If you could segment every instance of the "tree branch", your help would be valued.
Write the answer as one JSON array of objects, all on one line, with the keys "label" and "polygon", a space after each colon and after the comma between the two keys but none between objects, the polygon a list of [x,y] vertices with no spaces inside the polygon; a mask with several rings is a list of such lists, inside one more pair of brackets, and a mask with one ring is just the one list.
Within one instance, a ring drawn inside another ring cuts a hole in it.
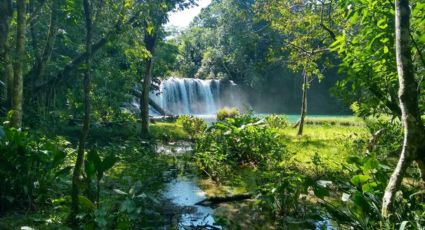
[{"label": "tree branch", "polygon": [[[34,83],[34,91],[36,92],[41,90],[48,85],[57,85],[61,83],[65,82],[70,79],[69,74],[87,59],[89,56],[87,52],[84,52],[76,57],[59,72],[53,77],[47,80],[43,81],[39,81]],[[102,38],[92,45],[92,49],[91,56],[97,53],[101,49],[109,42],[116,38],[118,33],[119,35],[123,31],[123,27],[121,19],[119,19],[116,25],[114,30],[109,32],[106,36]],[[137,11],[124,25],[132,25],[139,16],[140,11]],[[29,82],[34,79],[30,76]]]}]

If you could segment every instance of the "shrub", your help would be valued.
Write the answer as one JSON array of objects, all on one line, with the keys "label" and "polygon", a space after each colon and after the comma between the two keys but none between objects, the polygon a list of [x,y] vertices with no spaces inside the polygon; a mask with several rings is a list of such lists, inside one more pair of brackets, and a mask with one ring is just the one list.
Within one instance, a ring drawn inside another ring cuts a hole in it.
[{"label": "shrub", "polygon": [[314,210],[310,207],[307,209],[302,206],[306,205],[300,197],[306,193],[309,186],[308,180],[306,180],[306,176],[302,173],[286,169],[287,170],[282,169],[278,170],[275,169],[267,172],[261,179],[267,182],[260,186],[258,193],[259,203],[263,210],[271,212],[272,215],[278,217],[302,215],[305,216],[306,212],[311,212]]},{"label": "shrub", "polygon": [[285,117],[278,115],[274,115],[274,114],[265,117],[265,120],[268,125],[273,128],[284,128],[288,127],[289,123],[286,117]]},{"label": "shrub", "polygon": [[387,121],[381,119],[381,120],[366,120],[366,126],[372,135],[374,135],[381,130],[382,134],[375,137],[374,143],[369,143],[367,147],[369,151],[371,151],[377,154],[382,157],[386,157],[388,155],[397,155],[400,151],[401,144],[403,141],[403,130],[399,121]]},{"label": "shrub", "polygon": [[221,109],[217,112],[217,120],[219,121],[223,121],[228,118],[234,118],[239,115],[240,115],[240,111],[236,108],[233,108],[225,107]]},{"label": "shrub", "polygon": [[54,181],[58,176],[67,174],[71,168],[60,169],[67,155],[63,147],[67,142],[63,140],[50,140],[33,135],[26,131],[21,131],[14,128],[4,128],[0,126],[0,187],[0,213],[12,208],[32,208],[35,202],[41,202],[47,199],[48,188],[51,188]]},{"label": "shrub", "polygon": [[199,118],[192,116],[186,115],[182,115],[177,119],[177,123],[181,125],[182,125],[184,131],[185,131],[189,134],[190,138],[192,138],[201,133],[205,131],[207,127],[207,123],[201,118]]},{"label": "shrub", "polygon": [[[340,199],[330,199],[320,204],[327,210],[329,216],[341,225],[351,226],[354,229],[422,229],[425,224],[425,206],[423,203],[423,193],[417,185],[408,185],[403,183],[398,192],[394,201],[394,212],[388,223],[382,215],[381,217],[382,199],[383,195],[393,168],[393,159],[389,158],[375,150],[368,154],[352,156],[347,159],[347,164],[343,165],[351,179],[348,181],[336,181],[337,190],[344,191]],[[406,176],[413,181],[420,181],[420,176],[413,171],[408,171]],[[398,128],[396,126],[393,131],[389,130],[388,137],[383,136],[382,144],[386,144],[385,140],[398,132]],[[381,148],[379,143],[377,149]]]},{"label": "shrub", "polygon": [[195,148],[196,156],[195,154],[196,161],[203,171],[207,172],[210,176],[214,177],[226,174],[230,170],[232,166],[241,165],[254,165],[260,167],[266,167],[270,165],[272,160],[274,161],[284,156],[284,147],[276,130],[272,128],[263,120],[247,115],[243,115],[233,118],[228,118],[224,121],[215,123],[202,134],[197,137]]}]

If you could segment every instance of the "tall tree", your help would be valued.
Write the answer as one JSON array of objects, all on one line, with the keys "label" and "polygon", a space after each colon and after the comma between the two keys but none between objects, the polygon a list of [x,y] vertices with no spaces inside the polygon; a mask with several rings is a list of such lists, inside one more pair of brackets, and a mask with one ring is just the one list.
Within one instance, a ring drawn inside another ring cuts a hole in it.
[{"label": "tall tree", "polygon": [[142,93],[140,100],[141,116],[141,133],[142,137],[147,138],[149,137],[149,97],[150,87],[152,82],[153,62],[154,62],[155,46],[157,38],[157,33],[158,26],[146,22],[145,27],[144,43],[146,49],[149,53],[148,57],[146,58]]},{"label": "tall tree", "polygon": [[92,36],[92,17],[91,4],[89,0],[84,0],[83,4],[85,20],[86,36],[86,42],[85,47],[87,55],[85,62],[85,68],[83,84],[84,92],[84,114],[83,125],[79,141],[79,145],[77,155],[77,159],[74,167],[72,179],[71,206],[71,210],[69,220],[72,226],[77,226],[78,222],[77,223],[76,216],[79,211],[79,183],[80,173],[84,158],[86,146],[86,140],[89,132],[91,104],[90,99],[90,93],[91,89],[90,84],[91,78]]},{"label": "tall tree", "polygon": [[35,62],[33,68],[32,66],[31,71],[27,74],[28,76],[35,75],[31,78],[38,79],[42,76],[51,57],[58,31],[58,24],[60,7],[63,2],[62,0],[56,0],[51,2],[50,7],[51,8],[47,36],[44,47],[40,51],[36,56]]},{"label": "tall tree", "polygon": [[346,74],[346,79],[338,84],[343,94],[355,99],[357,113],[362,116],[377,115],[385,114],[401,120],[404,131],[404,138],[401,149],[399,160],[390,178],[383,197],[382,210],[382,215],[389,218],[394,210],[394,202],[395,194],[399,189],[407,168],[415,161],[419,167],[422,179],[425,183],[425,143],[424,139],[425,129],[420,116],[424,113],[423,101],[425,96],[421,92],[424,86],[422,82],[423,69],[425,65],[422,52],[425,42],[422,29],[424,25],[423,21],[425,4],[421,1],[396,0],[394,5],[394,1],[375,1],[352,0],[339,2],[342,15],[346,15],[347,20],[341,22],[345,32],[337,37],[331,48],[337,51],[342,61],[340,67]]},{"label": "tall tree", "polygon": [[300,136],[303,134],[303,130],[305,121],[305,117],[307,114],[307,102],[308,84],[309,84],[307,75],[305,71],[303,69],[302,73],[303,79],[302,91],[302,95],[301,110],[298,130],[297,135]]},{"label": "tall tree", "polygon": [[262,0],[257,3],[260,10],[263,12],[264,18],[270,22],[271,26],[282,34],[282,48],[287,55],[285,61],[290,69],[296,73],[301,73],[303,79],[302,88],[302,95],[300,119],[298,123],[298,135],[303,135],[304,121],[307,112],[307,92],[309,88],[309,84],[316,78],[320,79],[324,77],[323,70],[327,69],[326,63],[326,59],[330,56],[328,46],[335,40],[334,25],[332,21],[336,19],[332,8],[334,3],[331,1],[295,1]]},{"label": "tall tree", "polygon": [[143,77],[142,92],[140,100],[141,118],[141,136],[144,138],[148,138],[150,134],[149,133],[149,93],[151,89],[153,67],[153,63],[155,52],[155,46],[157,42],[158,36],[161,29],[162,25],[168,21],[168,13],[172,10],[176,9],[180,10],[189,7],[194,4],[195,0],[186,1],[182,0],[163,0],[159,1],[147,1],[144,6],[145,6],[145,12],[146,16],[144,23],[144,43],[145,47],[149,54],[146,59],[145,66],[144,76]]},{"label": "tall tree", "polygon": [[1,103],[6,110],[11,104],[10,97],[12,95],[13,75],[13,65],[10,58],[9,35],[10,27],[10,23],[12,15],[12,0],[5,0],[0,2],[0,12],[3,12],[0,16],[0,65],[1,63],[0,72],[0,79],[3,83],[3,86],[0,86],[1,90],[0,97]]},{"label": "tall tree", "polygon": [[404,174],[407,169],[415,159],[422,170],[422,178],[425,172],[424,168],[425,152],[425,129],[421,117],[418,101],[418,84],[415,78],[415,72],[412,60],[410,29],[410,8],[408,0],[395,0],[395,35],[397,70],[398,74],[399,86],[398,96],[402,114],[401,118],[404,131],[404,139],[402,149],[398,163],[391,176],[383,197],[382,216],[389,218],[393,210],[393,204],[395,195],[401,183]]},{"label": "tall tree", "polygon": [[17,0],[17,25],[16,50],[16,54],[14,62],[14,73],[13,88],[12,107],[13,113],[11,122],[13,126],[18,127],[22,127],[23,105],[23,76],[25,56],[26,24],[26,0]]}]

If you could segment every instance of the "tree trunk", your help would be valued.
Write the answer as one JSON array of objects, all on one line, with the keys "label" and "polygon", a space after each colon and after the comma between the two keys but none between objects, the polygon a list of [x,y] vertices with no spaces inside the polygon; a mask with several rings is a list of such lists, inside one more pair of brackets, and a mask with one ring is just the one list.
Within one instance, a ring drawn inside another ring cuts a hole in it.
[{"label": "tree trunk", "polygon": [[[157,111],[160,115],[165,116],[172,116],[174,115],[170,112],[164,109],[153,100],[149,97],[149,106],[150,106]],[[143,95],[140,91],[136,90],[132,90],[134,91],[132,92],[135,97],[139,98],[139,106],[140,104],[140,100],[141,100]]]},{"label": "tree trunk", "polygon": [[307,75],[304,70],[303,73],[303,84],[302,88],[303,92],[302,97],[301,114],[299,123],[298,136],[300,136],[303,134],[303,130],[305,121],[305,117],[307,112],[307,97],[308,83],[308,79]]},{"label": "tree trunk", "polygon": [[155,31],[151,33],[146,31],[144,40],[146,48],[150,53],[150,57],[146,61],[145,71],[143,85],[142,94],[140,99],[141,119],[141,134],[142,138],[149,138],[149,95],[152,78],[153,62],[153,58],[155,50],[155,46],[156,38]]},{"label": "tree trunk", "polygon": [[[420,149],[423,140],[424,130],[420,115],[418,103],[418,96],[417,83],[415,79],[411,52],[409,31],[410,27],[410,9],[408,0],[396,0],[395,5],[396,55],[399,84],[399,100],[402,113],[402,121],[404,132],[404,139],[401,154],[397,165],[390,179],[384,194],[382,210],[382,215],[386,218],[390,218],[394,208],[394,197],[399,188],[405,172],[414,160],[419,159]],[[423,162],[418,160],[418,163]]]},{"label": "tree trunk", "polygon": [[84,114],[83,125],[79,141],[79,146],[77,155],[77,159],[74,167],[72,180],[71,203],[71,210],[69,218],[70,224],[75,228],[79,225],[76,217],[79,211],[79,181],[80,173],[82,166],[84,158],[86,144],[86,140],[89,132],[90,120],[91,105],[90,98],[90,92],[91,88],[90,84],[91,70],[91,59],[92,45],[91,47],[92,39],[92,21],[90,5],[89,0],[84,0],[83,3],[85,16],[86,36],[86,50],[88,57],[85,62],[86,64],[84,78]]},{"label": "tree trunk", "polygon": [[[25,103],[34,104],[44,105],[42,106],[37,106],[37,114],[44,114],[42,110],[46,110],[47,102],[43,103],[37,103],[39,100],[40,102],[44,99],[51,98],[45,95],[49,95],[49,90],[42,91],[40,95],[35,94],[33,93],[34,85],[34,81],[43,81],[44,73],[51,56],[57,36],[58,26],[59,8],[62,3],[62,0],[51,1],[50,8],[51,8],[50,17],[49,27],[46,38],[46,42],[41,50],[35,48],[37,43],[33,41],[35,50],[36,56],[35,62],[30,71],[24,76],[25,80],[24,84],[25,94],[26,99]],[[38,37],[31,32],[34,41]],[[31,26],[35,26],[34,20],[31,20],[32,22]],[[35,30],[31,27],[31,31]]]},{"label": "tree trunk", "polygon": [[13,94],[12,99],[12,108],[13,112],[11,124],[15,127],[22,127],[22,118],[23,114],[22,110],[23,96],[23,68],[25,56],[25,44],[26,22],[26,7],[25,0],[17,0],[17,27],[16,50],[16,56],[14,66]]},{"label": "tree trunk", "polygon": [[0,15],[0,79],[3,83],[0,94],[1,103],[0,107],[4,107],[6,109],[10,108],[11,102],[10,98],[12,94],[13,84],[13,65],[10,59],[9,34],[11,15],[12,17],[12,4],[10,0],[4,0],[0,2],[0,12],[3,12]]},{"label": "tree trunk", "polygon": [[34,74],[34,79],[39,79],[43,73],[45,69],[48,62],[49,62],[56,38],[58,27],[57,23],[58,21],[58,17],[59,9],[61,2],[60,0],[56,0],[51,2],[51,13],[50,20],[49,29],[46,42],[41,54],[41,55],[38,61],[36,62],[35,67],[33,67],[31,75]]}]

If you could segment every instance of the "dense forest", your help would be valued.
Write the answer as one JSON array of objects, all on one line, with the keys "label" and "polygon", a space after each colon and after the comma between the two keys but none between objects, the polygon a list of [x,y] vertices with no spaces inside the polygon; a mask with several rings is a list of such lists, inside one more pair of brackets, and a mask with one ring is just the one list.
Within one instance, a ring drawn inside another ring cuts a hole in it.
[{"label": "dense forest", "polygon": [[[288,63],[288,50],[283,48],[282,40],[287,34],[272,26],[272,22],[267,19],[264,14],[259,13],[260,6],[253,1],[213,1],[192,23],[190,28],[177,36],[176,42],[179,46],[180,51],[177,57],[177,75],[187,77],[194,77],[204,79],[230,79],[243,86],[250,94],[248,99],[256,112],[277,113],[287,113],[291,114],[298,113],[300,107],[293,101],[301,101],[302,89],[301,91],[302,80],[301,71],[292,68],[291,63]],[[336,59],[330,52],[329,54],[324,54],[323,62],[318,67],[325,78],[311,78],[309,99],[311,103],[310,110],[313,114],[347,114],[348,110],[344,109],[343,104],[337,102],[338,98],[332,96],[329,91],[341,77],[338,75],[336,65],[324,63],[329,59]]]},{"label": "dense forest", "polygon": [[167,27],[171,14],[195,8],[205,0],[0,0],[0,229],[408,229],[425,229],[425,95],[425,0],[420,0],[287,0],[212,0],[193,20],[187,28]]}]

